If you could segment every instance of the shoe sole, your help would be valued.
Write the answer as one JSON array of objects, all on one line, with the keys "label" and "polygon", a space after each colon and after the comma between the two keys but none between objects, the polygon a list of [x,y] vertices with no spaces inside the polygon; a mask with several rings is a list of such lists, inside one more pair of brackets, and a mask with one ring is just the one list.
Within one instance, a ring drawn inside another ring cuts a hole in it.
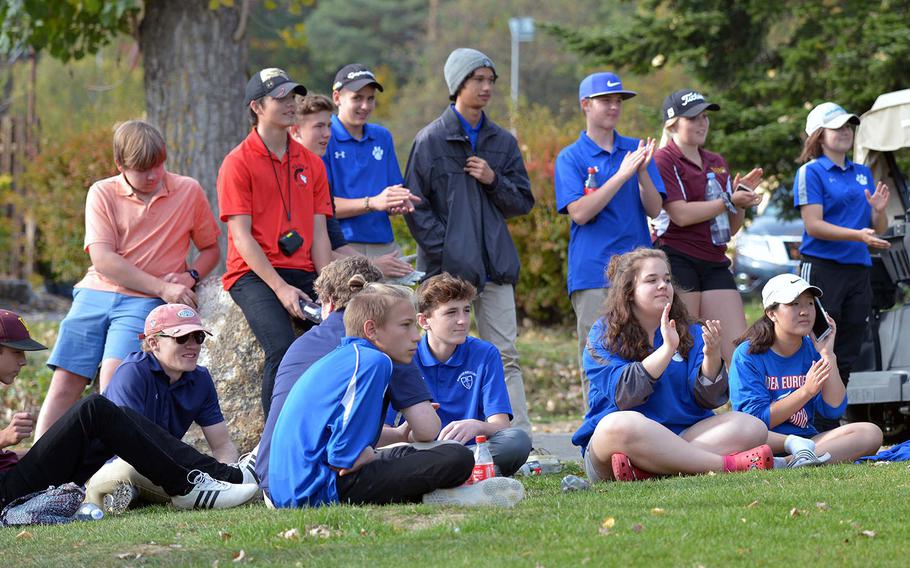
[{"label": "shoe sole", "polygon": [[136,491],[131,485],[125,484],[121,484],[112,492],[103,496],[103,510],[105,514],[114,515],[119,515],[125,512],[136,497]]},{"label": "shoe sole", "polygon": [[473,485],[447,489],[439,489],[423,496],[423,502],[427,504],[441,505],[472,506],[491,506],[511,508],[525,497],[525,489],[521,482],[512,478],[500,477],[494,477]]}]

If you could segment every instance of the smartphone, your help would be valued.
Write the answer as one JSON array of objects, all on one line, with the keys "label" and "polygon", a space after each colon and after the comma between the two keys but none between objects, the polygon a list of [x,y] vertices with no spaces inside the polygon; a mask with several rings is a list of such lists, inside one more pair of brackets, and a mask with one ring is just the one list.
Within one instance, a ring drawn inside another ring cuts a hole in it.
[{"label": "smartphone", "polygon": [[308,302],[302,299],[299,300],[299,305],[306,319],[316,324],[320,324],[322,321],[321,310],[321,306],[313,302]]},{"label": "smartphone", "polygon": [[752,189],[745,185],[741,183],[740,182],[735,189],[735,191],[752,191]]},{"label": "smartphone", "polygon": [[815,337],[817,342],[822,340],[833,330],[827,320],[828,316],[821,303],[818,297],[815,297],[814,300],[816,308],[816,314],[815,321],[812,332]]}]

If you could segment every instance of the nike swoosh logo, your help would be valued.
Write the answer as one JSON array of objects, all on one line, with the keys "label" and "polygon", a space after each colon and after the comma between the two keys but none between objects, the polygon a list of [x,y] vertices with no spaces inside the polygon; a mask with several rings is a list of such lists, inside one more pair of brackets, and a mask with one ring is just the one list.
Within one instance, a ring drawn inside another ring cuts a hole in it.
[{"label": "nike swoosh logo", "polygon": [[613,87],[618,86],[622,83],[620,82],[609,82],[608,80],[607,85],[609,87]]}]

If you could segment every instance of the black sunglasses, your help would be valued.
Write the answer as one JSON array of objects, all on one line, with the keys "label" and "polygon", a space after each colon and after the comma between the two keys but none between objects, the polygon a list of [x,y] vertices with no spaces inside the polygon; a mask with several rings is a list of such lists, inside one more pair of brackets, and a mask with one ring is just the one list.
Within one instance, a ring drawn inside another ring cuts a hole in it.
[{"label": "black sunglasses", "polygon": [[191,337],[192,337],[197,344],[202,345],[206,338],[205,332],[199,330],[180,336],[176,337],[170,336],[163,336],[166,337],[171,337],[176,343],[181,345],[186,344]]}]

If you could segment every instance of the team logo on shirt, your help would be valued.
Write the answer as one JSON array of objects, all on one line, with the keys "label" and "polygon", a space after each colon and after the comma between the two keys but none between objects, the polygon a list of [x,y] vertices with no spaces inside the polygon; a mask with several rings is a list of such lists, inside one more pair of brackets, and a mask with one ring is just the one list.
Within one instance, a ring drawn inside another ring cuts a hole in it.
[{"label": "team logo on shirt", "polygon": [[727,173],[727,172],[726,168],[722,167],[712,167],[711,170],[712,171],[717,175],[723,175]]},{"label": "team logo on shirt", "polygon": [[299,168],[295,170],[295,175],[299,181],[305,185],[309,182],[305,174],[305,172],[304,168]]},{"label": "team logo on shirt", "polygon": [[334,154],[334,158],[337,159],[341,159],[346,157],[345,155],[345,151],[335,151]]},{"label": "team logo on shirt", "polygon": [[856,181],[861,185],[867,185],[868,181],[867,177],[863,174],[858,174],[856,177]]},{"label": "team logo on shirt", "polygon": [[458,377],[458,382],[467,390],[471,390],[472,386],[473,386],[476,375],[473,371],[463,371]]},{"label": "team logo on shirt", "polygon": [[383,149],[379,146],[374,146],[373,151],[372,149],[372,154],[375,160],[380,161],[381,161],[384,153]]}]

